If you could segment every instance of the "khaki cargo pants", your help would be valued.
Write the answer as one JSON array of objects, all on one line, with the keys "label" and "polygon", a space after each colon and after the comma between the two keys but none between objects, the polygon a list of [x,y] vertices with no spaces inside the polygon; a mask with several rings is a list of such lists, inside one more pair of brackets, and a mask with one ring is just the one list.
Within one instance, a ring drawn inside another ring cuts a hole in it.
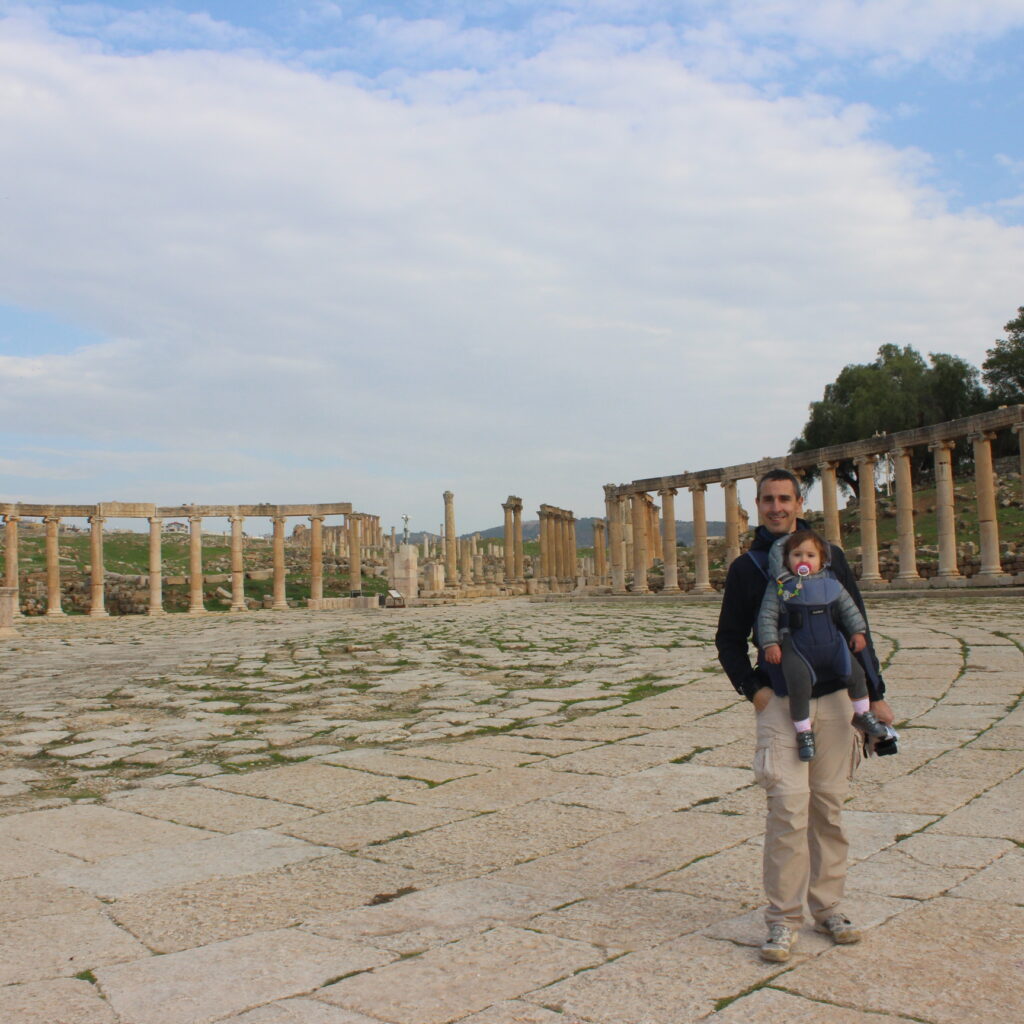
[{"label": "khaki cargo pants", "polygon": [[767,791],[767,812],[763,864],[763,883],[768,902],[765,918],[768,924],[779,923],[798,929],[803,921],[805,903],[816,923],[838,910],[843,896],[847,867],[848,841],[841,825],[841,808],[849,790],[849,782],[861,756],[859,735],[851,725],[852,705],[845,689],[811,701],[810,714],[818,752],[811,762],[800,762],[787,700],[774,695],[764,711],[757,713],[757,743],[754,761],[755,780]]}]

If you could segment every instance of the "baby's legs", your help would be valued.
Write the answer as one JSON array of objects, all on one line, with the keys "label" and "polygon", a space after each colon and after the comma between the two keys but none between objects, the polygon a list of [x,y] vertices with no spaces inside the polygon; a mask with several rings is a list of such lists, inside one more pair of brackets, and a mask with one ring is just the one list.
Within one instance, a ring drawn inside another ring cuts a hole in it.
[{"label": "baby's legs", "polygon": [[870,704],[865,674],[858,660],[851,655],[851,673],[847,685],[848,692],[856,714],[862,714],[869,710]]},{"label": "baby's legs", "polygon": [[789,697],[790,715],[797,733],[811,730],[809,715],[810,707],[810,699],[813,683],[811,671],[805,662],[797,653],[789,636],[784,636],[780,643],[782,654],[781,664]]}]

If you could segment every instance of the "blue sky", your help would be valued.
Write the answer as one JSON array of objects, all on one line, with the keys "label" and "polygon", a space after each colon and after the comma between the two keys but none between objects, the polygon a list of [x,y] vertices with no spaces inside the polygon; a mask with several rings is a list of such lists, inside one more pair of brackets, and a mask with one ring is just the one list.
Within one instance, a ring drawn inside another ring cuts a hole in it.
[{"label": "blue sky", "polygon": [[395,523],[407,511],[416,530],[439,522],[443,489],[456,491],[462,528],[496,525],[507,493],[598,514],[601,483],[739,462],[787,450],[813,400],[846,363],[868,361],[886,341],[959,354],[977,364],[1024,299],[1024,0],[886,0],[503,3],[190,2],[0,3],[0,411],[10,429],[0,463],[0,500],[350,501]]}]

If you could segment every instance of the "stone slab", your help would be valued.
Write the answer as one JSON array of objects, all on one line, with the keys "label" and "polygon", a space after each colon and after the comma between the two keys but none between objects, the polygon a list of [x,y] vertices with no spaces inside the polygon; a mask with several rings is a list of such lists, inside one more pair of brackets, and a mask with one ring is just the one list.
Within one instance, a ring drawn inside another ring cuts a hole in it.
[{"label": "stone slab", "polygon": [[346,979],[317,992],[317,998],[397,1024],[444,1024],[482,1009],[495,1002],[513,998],[603,960],[599,951],[587,944],[508,927],[498,927],[482,935],[471,937],[378,970]]},{"label": "stone slab", "polygon": [[34,843],[52,850],[91,861],[209,838],[211,832],[166,822],[104,806],[76,804],[54,809],[23,813],[0,820],[0,840],[15,839]]},{"label": "stone slab", "polygon": [[947,815],[933,826],[933,831],[940,833],[1004,838],[1019,843],[1024,842],[1024,772],[994,787],[961,808]]},{"label": "stone slab", "polygon": [[671,891],[699,897],[726,900],[740,907],[760,906],[764,899],[761,877],[763,853],[761,845],[752,841],[703,858],[684,868],[663,874],[642,883],[645,888]]},{"label": "stone slab", "polygon": [[424,806],[438,806],[480,811],[492,811],[524,804],[542,797],[548,797],[571,788],[579,779],[566,773],[546,771],[542,768],[513,768],[455,780],[428,790],[401,794],[398,799]]},{"label": "stone slab", "polygon": [[472,776],[486,770],[483,766],[475,767],[460,766],[416,756],[393,753],[385,750],[354,750],[340,752],[320,758],[321,763],[340,766],[400,778],[409,778],[436,783],[440,783],[463,777]]},{"label": "stone slab", "polygon": [[497,1003],[480,1012],[461,1019],[460,1024],[577,1024],[568,1020],[564,1016],[534,1005],[517,1000],[510,1000]]},{"label": "stone slab", "polygon": [[262,797],[321,810],[330,810],[366,803],[382,796],[407,795],[426,787],[425,783],[388,777],[315,763],[304,763],[237,775],[225,775],[201,780],[200,785],[256,797]]},{"label": "stone slab", "polygon": [[118,898],[213,878],[248,874],[334,853],[333,848],[315,846],[295,838],[259,830],[222,835],[202,841],[175,845],[119,857],[108,858],[98,864],[59,869],[46,875],[52,880],[77,887],[106,899]]},{"label": "stone slab", "polygon": [[307,817],[315,813],[311,808],[266,799],[256,798],[195,785],[189,785],[172,791],[117,794],[114,805],[118,809],[218,832],[233,832],[269,827]]},{"label": "stone slab", "polygon": [[981,900],[999,903],[1004,902],[1024,905],[1024,850],[1015,848],[1004,854],[1001,858],[950,890],[950,895],[975,900]]},{"label": "stone slab", "polygon": [[58,977],[71,977],[83,971],[122,961],[150,957],[150,951],[98,911],[83,911],[7,922],[0,926],[0,986]]},{"label": "stone slab", "polygon": [[34,843],[5,838],[0,838],[0,881],[28,876],[44,871],[79,865],[81,861],[66,855],[54,852]]},{"label": "stone slab", "polygon": [[23,877],[0,882],[0,922],[35,918],[49,915],[101,910],[103,905],[96,899],[78,889],[55,884],[39,877]]},{"label": "stone slab", "polygon": [[94,986],[85,981],[74,979],[52,979],[46,981],[0,987],[0,1020],[14,1024],[117,1024],[112,1008],[101,997]]},{"label": "stone slab", "polygon": [[310,998],[298,997],[260,1007],[229,1018],[222,1018],[217,1024],[382,1024],[379,1020]]},{"label": "stone slab", "polygon": [[95,972],[101,988],[117,1014],[134,1024],[201,1024],[278,999],[305,993],[340,975],[379,966],[391,960],[391,954],[289,929],[264,932],[119,966],[101,968]]},{"label": "stone slab", "polygon": [[808,999],[766,986],[736,1000],[710,1018],[716,1024],[778,1024],[783,1021],[787,1024],[889,1024],[905,1024],[907,1017],[887,1014],[869,1013],[838,1006],[832,1003]]}]

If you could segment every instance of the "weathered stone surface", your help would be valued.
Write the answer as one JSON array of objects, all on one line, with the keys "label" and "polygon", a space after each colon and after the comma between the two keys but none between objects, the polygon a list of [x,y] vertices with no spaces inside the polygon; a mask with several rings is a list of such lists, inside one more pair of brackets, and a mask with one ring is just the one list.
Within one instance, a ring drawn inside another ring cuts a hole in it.
[{"label": "weathered stone surface", "polygon": [[317,992],[317,998],[400,1024],[445,1024],[499,1001],[513,998],[601,961],[601,953],[588,944],[501,926],[482,935],[468,938],[376,971],[346,979]]},{"label": "weathered stone surface", "polygon": [[311,816],[314,812],[308,807],[240,795],[200,786],[189,787],[157,793],[147,792],[131,792],[117,797],[116,808],[218,832],[233,832],[273,826]]},{"label": "weathered stone surface", "polygon": [[319,810],[329,810],[366,803],[379,797],[410,793],[426,787],[425,783],[382,776],[328,765],[303,763],[255,772],[245,775],[225,775],[202,780],[201,785],[247,795],[266,798],[313,808]]},{"label": "weathered stone surface", "polygon": [[72,979],[52,979],[46,981],[0,987],[0,1019],[11,1024],[115,1024],[115,1014],[92,985],[84,981]]},{"label": "weathered stone surface", "polygon": [[491,771],[484,774],[456,780],[429,790],[402,794],[400,799],[426,806],[438,806],[480,811],[491,811],[523,804],[536,799],[562,792],[572,787],[578,779],[570,775],[546,771],[541,768],[514,768],[501,771]]},{"label": "weathered stone surface", "polygon": [[995,837],[1009,839],[1019,843],[1024,841],[1024,772],[1011,779],[994,787],[955,812],[947,815],[933,827],[933,831],[940,833]]},{"label": "weathered stone surface", "polygon": [[33,843],[0,837],[0,880],[4,880],[28,876],[41,872],[81,864],[77,859],[51,851]]},{"label": "weathered stone surface", "polygon": [[7,922],[0,927],[0,986],[57,977],[68,977],[99,966],[150,956],[147,949],[97,911],[83,911]]},{"label": "weathered stone surface", "polygon": [[740,906],[758,906],[764,901],[764,895],[761,883],[761,873],[763,854],[761,844],[752,841],[701,859],[680,870],[668,872],[642,883],[645,888],[670,891],[725,900]]},{"label": "weathered stone surface", "polygon": [[101,968],[95,972],[101,987],[117,1014],[135,1024],[200,1024],[268,1002],[309,991],[342,974],[378,966],[391,959],[391,955],[291,929],[261,933],[120,966]]},{"label": "weathered stone surface", "polygon": [[478,1013],[461,1019],[460,1024],[576,1024],[561,1015],[540,1007],[517,1000],[499,1002]]},{"label": "weathered stone surface", "polygon": [[379,1020],[321,1002],[311,998],[300,997],[259,1007],[236,1016],[221,1019],[217,1024],[380,1024]]},{"label": "weathered stone surface", "polygon": [[16,815],[0,820],[0,839],[15,839],[35,843],[46,848],[91,861],[209,838],[210,832],[174,824],[106,807],[93,805],[72,805],[59,808]]},{"label": "weathered stone surface", "polygon": [[108,858],[98,864],[72,868],[64,868],[48,873],[47,877],[68,885],[73,885],[104,898],[117,898],[212,878],[248,874],[333,853],[333,848],[315,846],[294,838],[264,831],[252,830],[133,854]]},{"label": "weathered stone surface", "polygon": [[103,909],[100,902],[82,891],[53,883],[38,877],[22,878],[0,882],[0,922],[34,918],[49,915]]},{"label": "weathered stone surface", "polygon": [[475,767],[458,766],[416,756],[398,754],[380,750],[353,750],[329,755],[320,759],[322,763],[352,768],[374,773],[402,778],[409,778],[436,783],[478,774],[486,770],[483,766]]},{"label": "weathered stone surface", "polygon": [[887,1014],[868,1013],[798,996],[766,986],[734,1001],[709,1019],[717,1024],[807,1024],[886,1024],[906,1021],[906,1017]]},{"label": "weathered stone surface", "polygon": [[996,861],[951,890],[950,895],[976,900],[1013,903],[1024,906],[1024,851],[1015,847]]},{"label": "weathered stone surface", "polygon": [[[1024,973],[1020,968],[1020,937],[1024,932],[1024,908],[940,897],[896,917],[874,931],[869,942],[825,954],[813,963],[798,967],[786,976],[786,988],[799,994],[865,1010],[887,1011],[898,1005],[904,1015],[941,1024],[991,1024],[994,1008],[1024,1006]],[[950,950],[949,935],[956,935],[955,955]],[[886,971],[875,970],[879,962],[886,964]],[[872,976],[872,983],[866,986],[861,979]]]}]

